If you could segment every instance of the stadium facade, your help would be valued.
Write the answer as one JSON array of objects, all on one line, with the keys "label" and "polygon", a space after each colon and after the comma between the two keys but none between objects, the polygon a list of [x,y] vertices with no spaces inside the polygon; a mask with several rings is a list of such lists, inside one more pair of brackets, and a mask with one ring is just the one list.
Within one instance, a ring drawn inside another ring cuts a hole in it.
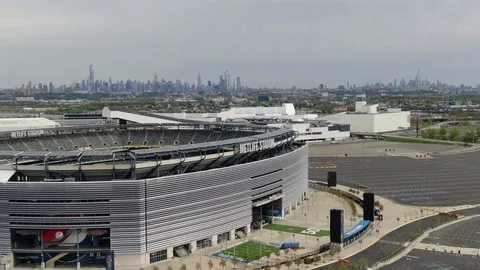
[{"label": "stadium facade", "polygon": [[263,126],[232,124],[172,123],[145,125],[109,125],[78,128],[51,128],[36,132],[3,132],[0,141],[0,253],[14,265],[37,265],[53,267],[63,264],[102,265],[112,257],[117,267],[136,267],[187,254],[196,250],[240,237],[249,232],[263,213],[282,217],[303,200],[307,190],[308,146],[294,141],[297,135],[294,131]]}]

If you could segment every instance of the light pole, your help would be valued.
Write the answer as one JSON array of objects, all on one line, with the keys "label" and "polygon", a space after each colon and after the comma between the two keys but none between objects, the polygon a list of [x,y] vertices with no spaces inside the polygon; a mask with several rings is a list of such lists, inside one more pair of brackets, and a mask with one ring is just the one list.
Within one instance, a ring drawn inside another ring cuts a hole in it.
[{"label": "light pole", "polygon": [[367,169],[368,167],[366,161],[365,162],[365,169],[364,180],[366,184],[367,178]]},{"label": "light pole", "polygon": [[260,238],[262,235],[263,222],[263,218],[262,214],[263,216],[262,209],[263,211],[263,206],[261,206],[260,213]]},{"label": "light pole", "polygon": [[425,185],[426,180],[426,176],[425,165],[424,159],[422,159],[423,174],[423,184]]},{"label": "light pole", "polygon": [[[274,223],[273,208],[273,201],[271,204],[271,217],[270,221],[272,225]],[[271,239],[273,239],[273,230],[269,230],[271,231]]]},{"label": "light pole", "polygon": [[76,241],[77,253],[77,269],[80,269],[80,263],[79,248],[79,236],[80,230],[77,229],[76,237],[77,237]]},{"label": "light pole", "polygon": [[364,154],[364,139],[362,139],[362,157]]},{"label": "light pole", "polygon": [[41,267],[43,268],[45,267],[44,256],[44,244],[43,229],[40,229],[41,239]]}]

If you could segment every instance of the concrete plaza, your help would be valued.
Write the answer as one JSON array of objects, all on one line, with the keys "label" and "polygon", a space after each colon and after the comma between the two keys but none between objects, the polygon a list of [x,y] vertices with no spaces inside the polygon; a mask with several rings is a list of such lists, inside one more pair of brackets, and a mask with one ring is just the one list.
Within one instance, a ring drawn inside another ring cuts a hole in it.
[{"label": "concrete plaza", "polygon": [[[286,241],[299,241],[304,249],[297,250],[296,254],[289,253],[287,257],[283,250],[278,258],[273,254],[269,260],[270,264],[277,261],[282,261],[287,258],[292,259],[296,255],[304,254],[315,250],[318,246],[329,242],[329,237],[320,237],[298,234],[262,229],[251,232],[246,239],[241,239],[234,241],[230,241],[225,244],[217,245],[199,250],[186,257],[161,262],[156,265],[161,269],[168,269],[169,265],[173,269],[179,269],[183,263],[190,269],[195,269],[196,262],[201,263],[201,269],[208,269],[208,261],[212,260],[213,264],[212,270],[222,269],[219,264],[220,259],[211,255],[211,254],[233,246],[240,243],[251,240],[273,245],[278,245]],[[330,209],[335,208],[344,210],[345,224],[345,232],[361,221],[358,217],[354,220],[350,221],[353,217],[348,205],[345,201],[326,192],[310,189],[306,200],[294,211],[285,217],[284,221],[275,221],[275,223],[308,228],[316,228],[329,231],[329,222],[328,218]],[[384,220],[376,223],[373,231],[362,238],[362,243],[356,242],[344,248],[339,255],[343,258],[353,255],[375,243],[383,236],[398,227],[427,215],[438,214],[434,211],[446,210],[442,208],[431,208],[430,212],[420,210],[420,208],[397,204],[384,198],[376,197],[384,207]],[[300,269],[311,269],[337,261],[339,256],[335,256],[331,260],[328,256],[325,263],[321,262],[308,265],[300,265]],[[264,257],[259,261],[249,264],[246,269],[251,269],[267,263],[268,258]],[[233,264],[228,260],[226,269],[233,269]],[[244,264],[238,263],[235,269],[244,269]],[[348,191],[349,187],[339,186],[338,189]],[[357,205],[358,213],[362,212],[361,208]],[[288,269],[283,264],[280,269]],[[145,270],[153,269],[149,265]],[[363,196],[362,192],[357,196]]]}]

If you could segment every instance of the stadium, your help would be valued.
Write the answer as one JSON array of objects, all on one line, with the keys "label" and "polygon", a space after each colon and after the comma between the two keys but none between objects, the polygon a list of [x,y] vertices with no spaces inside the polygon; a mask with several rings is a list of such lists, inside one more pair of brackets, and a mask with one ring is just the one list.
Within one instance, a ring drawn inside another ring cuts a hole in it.
[{"label": "stadium", "polygon": [[139,267],[193,252],[199,248],[208,247],[250,232],[257,222],[263,208],[272,209],[272,215],[284,216],[306,196],[308,181],[308,150],[306,145],[293,141],[299,135],[292,130],[247,124],[201,123],[131,124],[123,119],[110,119],[111,124],[83,127],[60,127],[2,132],[0,136],[0,254],[8,258],[12,266],[43,267],[51,268],[61,265],[97,265],[101,267],[114,258],[116,267]]}]

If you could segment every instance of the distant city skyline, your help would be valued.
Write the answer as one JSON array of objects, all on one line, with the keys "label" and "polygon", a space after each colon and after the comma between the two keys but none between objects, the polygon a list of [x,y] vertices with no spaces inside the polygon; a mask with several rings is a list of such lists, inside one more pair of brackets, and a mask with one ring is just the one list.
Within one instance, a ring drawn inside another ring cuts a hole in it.
[{"label": "distant city skyline", "polygon": [[[28,83],[19,85],[12,88],[0,88],[4,90],[12,89],[25,90],[24,93],[31,94],[38,92],[53,92],[60,88],[64,90],[69,89],[75,91],[109,92],[122,90],[133,91],[152,92],[166,90],[222,90],[233,91],[244,90],[245,86],[242,82],[240,76],[232,77],[228,70],[218,76],[218,81],[212,80],[208,80],[202,81],[201,73],[199,71],[196,82],[184,81],[178,79],[174,80],[167,78],[159,78],[157,73],[155,73],[152,80],[121,79],[113,80],[110,75],[108,80],[100,79],[96,79],[94,65],[90,64],[88,68],[88,74],[86,78],[81,79],[65,84],[56,84],[52,82],[47,83],[39,82],[37,87],[37,82],[28,81]],[[322,83],[317,86],[303,89],[308,89],[329,90],[333,89],[348,90],[359,90],[360,88],[373,89],[423,90],[428,89],[448,89],[452,87],[468,87],[469,85],[462,84],[456,85],[446,83],[440,80],[430,80],[427,78],[422,78],[420,69],[417,69],[416,74],[414,78],[408,78],[402,77],[397,85],[397,78],[384,82],[380,81],[367,83],[358,85],[348,81],[344,84],[329,86]],[[470,86],[480,90],[480,84]],[[295,86],[289,87],[283,89],[300,88]]]},{"label": "distant city skyline", "polygon": [[[178,79],[164,78],[163,76],[160,81],[158,74],[154,72],[153,80],[148,79],[146,80],[140,80],[133,78],[131,78],[112,80],[112,76],[108,76],[108,81],[105,76],[100,76],[100,79],[96,79],[94,65],[90,63],[88,70],[88,74],[86,77],[82,76],[77,76],[78,79],[67,83],[59,83],[55,84],[51,81],[50,84],[76,88],[76,85],[80,85],[79,90],[101,91],[104,86],[99,84],[107,83],[108,84],[107,88],[110,89],[114,82],[125,82],[130,81],[148,83],[152,84],[153,88],[148,90],[157,90],[155,86],[161,82],[175,82],[175,87],[180,88],[193,88],[203,90],[212,90],[216,88],[227,90],[241,90],[244,85],[243,85],[239,76],[233,77],[233,82],[231,75],[227,70],[224,74],[220,76],[218,81],[210,79],[205,80],[205,85],[202,81],[200,72],[199,71],[196,83],[185,81]],[[37,82],[30,80],[26,84],[24,83],[11,87],[2,87],[0,84],[0,89],[34,89],[43,90],[43,82]],[[178,87],[180,83],[182,86]],[[53,88],[51,86],[47,89]],[[38,83],[38,88],[36,87]]]},{"label": "distant city skyline", "polygon": [[[174,80],[166,78],[159,79],[157,72],[154,74],[153,79],[144,81],[130,78],[113,80],[110,75],[108,80],[104,79],[96,79],[94,65],[90,64],[88,68],[88,74],[86,78],[79,76],[80,79],[64,84],[57,84],[50,82],[48,86],[42,82],[38,82],[38,89],[37,82],[28,81],[28,83],[9,88],[4,88],[0,87],[0,90],[10,90],[14,89],[25,90],[24,94],[33,94],[37,92],[52,92],[59,87],[66,89],[69,88],[74,91],[109,92],[123,90],[151,92],[155,91],[164,90],[220,90],[235,91],[242,90],[244,87],[241,81],[241,77],[237,76],[232,79],[231,74],[227,71],[220,75],[218,81],[212,80],[205,80],[205,83],[202,83],[201,74],[198,72],[197,83],[190,83],[190,81],[183,81],[178,79]],[[36,91],[29,91],[31,90],[38,90]]]},{"label": "distant city skyline", "polygon": [[[480,20],[477,15],[480,5],[478,0],[436,1],[394,0],[386,2],[382,0],[362,1],[349,0],[335,1],[292,0],[224,1],[167,0],[161,1],[145,0],[134,3],[126,0],[82,1],[24,0],[20,1],[6,0],[0,10],[0,56],[0,88],[11,88],[32,82],[64,84],[79,80],[79,74],[85,75],[85,66],[95,64],[94,79],[152,80],[155,73],[162,77],[196,84],[198,71],[203,79],[218,80],[219,72],[228,70],[246,80],[251,88],[267,87],[290,88],[294,85],[301,88],[313,88],[321,84],[332,86],[351,84],[360,85],[380,81],[384,82],[414,77],[417,69],[422,71],[421,77],[441,80],[453,84],[477,85],[480,66],[480,56],[477,52],[480,42],[477,30]],[[235,78],[230,77],[232,85]]]}]

